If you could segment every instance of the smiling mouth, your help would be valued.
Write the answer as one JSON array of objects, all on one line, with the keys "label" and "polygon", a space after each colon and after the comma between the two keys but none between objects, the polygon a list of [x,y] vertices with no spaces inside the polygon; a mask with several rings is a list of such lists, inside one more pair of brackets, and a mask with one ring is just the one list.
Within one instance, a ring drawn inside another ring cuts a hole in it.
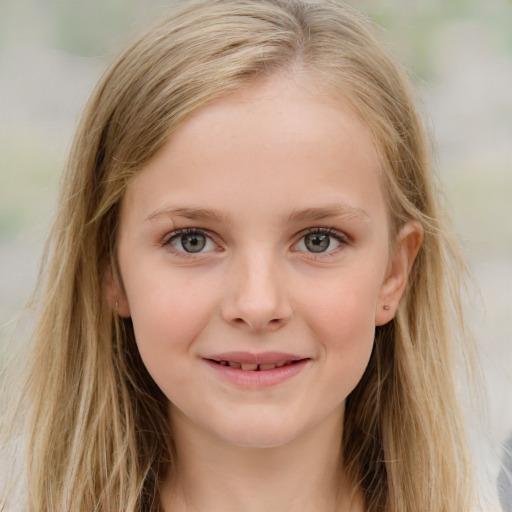
[{"label": "smiling mouth", "polygon": [[292,360],[280,362],[272,363],[243,363],[234,361],[222,360],[216,360],[210,359],[208,360],[221,366],[228,366],[232,368],[247,371],[266,371],[273,370],[277,368],[281,368],[285,366],[290,366],[306,359],[296,360]]}]

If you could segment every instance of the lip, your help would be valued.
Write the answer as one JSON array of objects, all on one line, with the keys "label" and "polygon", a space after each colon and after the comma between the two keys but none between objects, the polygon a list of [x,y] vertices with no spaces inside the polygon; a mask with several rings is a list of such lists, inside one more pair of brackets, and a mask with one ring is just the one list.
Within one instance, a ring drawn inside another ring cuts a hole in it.
[{"label": "lip", "polygon": [[[295,354],[276,352],[255,353],[241,352],[226,352],[202,358],[222,379],[238,387],[249,389],[257,389],[275,386],[288,380],[299,374],[312,359]],[[229,361],[244,364],[282,364],[292,361],[294,363],[265,370],[245,370],[219,364],[220,361]]]},{"label": "lip", "polygon": [[302,355],[279,352],[272,352],[254,353],[238,351],[233,351],[231,352],[225,352],[204,357],[204,359],[219,361],[225,360],[226,361],[233,361],[241,363],[264,364],[280,364],[289,361],[297,361],[309,358]]}]

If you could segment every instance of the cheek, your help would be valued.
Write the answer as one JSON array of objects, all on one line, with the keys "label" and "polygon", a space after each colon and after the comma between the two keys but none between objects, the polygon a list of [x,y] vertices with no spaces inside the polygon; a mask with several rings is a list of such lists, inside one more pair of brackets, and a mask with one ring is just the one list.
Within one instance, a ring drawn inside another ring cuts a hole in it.
[{"label": "cheek", "polygon": [[380,282],[369,275],[367,280],[359,275],[359,279],[341,278],[332,280],[314,294],[310,296],[309,300],[303,302],[306,320],[309,328],[316,338],[321,348],[322,355],[331,369],[331,380],[330,384],[337,387],[342,395],[348,395],[359,381],[368,363],[372,351],[375,332],[375,310],[377,303],[379,288],[375,283]]},{"label": "cheek", "polygon": [[149,372],[158,384],[165,390],[164,380],[168,377],[170,367],[174,368],[172,374],[178,378],[180,374],[180,368],[186,369],[187,363],[193,355],[190,350],[192,344],[214,313],[216,300],[212,292],[215,288],[204,282],[198,287],[198,281],[190,282],[175,275],[168,275],[164,272],[156,272],[158,279],[147,274],[134,277],[125,284],[136,341],[141,357]]},{"label": "cheek", "polygon": [[205,279],[188,279],[174,272],[157,270],[135,276],[125,285],[131,315],[135,329],[143,329],[145,333],[153,331],[167,338],[172,334],[174,338],[180,338],[179,334],[186,336],[187,332],[191,332],[205,321],[207,313],[212,307],[215,301],[214,292],[215,288]]},{"label": "cheek", "polygon": [[306,284],[300,292],[301,297],[300,306],[304,316],[320,330],[345,338],[356,338],[369,330],[373,332],[375,325],[375,311],[378,303],[381,281],[380,276],[369,272],[365,274],[344,272],[336,276],[328,276],[324,279],[317,279]]}]

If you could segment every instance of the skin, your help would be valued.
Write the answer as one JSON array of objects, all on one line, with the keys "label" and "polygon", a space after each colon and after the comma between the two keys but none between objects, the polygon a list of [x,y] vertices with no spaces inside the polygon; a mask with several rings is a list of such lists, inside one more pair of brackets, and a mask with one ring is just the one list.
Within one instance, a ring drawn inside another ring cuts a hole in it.
[{"label": "skin", "polygon": [[[149,372],[170,401],[170,419],[178,448],[177,479],[165,483],[162,494],[164,510],[238,511],[288,510],[299,511],[360,510],[361,503],[349,500],[350,487],[337,472],[345,399],[362,377],[373,347],[375,326],[392,320],[422,238],[421,228],[414,222],[406,224],[392,245],[379,163],[370,134],[354,112],[344,103],[328,101],[292,77],[276,76],[210,103],[186,119],[144,171],[130,183],[121,208],[118,254],[122,288],[110,283],[110,295],[122,316],[132,317],[139,352]],[[207,355],[230,351],[260,352],[275,351],[297,354],[309,359],[297,375],[277,385],[247,389],[226,381],[204,359]],[[194,236],[207,243],[200,252],[186,253],[180,229],[195,228]],[[312,231],[330,244],[324,252],[311,252]]]}]

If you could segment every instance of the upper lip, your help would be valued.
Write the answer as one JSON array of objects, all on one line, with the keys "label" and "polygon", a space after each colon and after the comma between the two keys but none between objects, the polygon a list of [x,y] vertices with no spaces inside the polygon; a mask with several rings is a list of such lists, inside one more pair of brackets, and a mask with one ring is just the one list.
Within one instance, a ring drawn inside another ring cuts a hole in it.
[{"label": "upper lip", "polygon": [[220,353],[204,357],[204,359],[215,361],[224,361],[241,363],[262,364],[280,364],[292,361],[296,361],[310,358],[301,355],[279,352],[268,352],[256,353],[237,351],[233,352],[228,352]]}]

